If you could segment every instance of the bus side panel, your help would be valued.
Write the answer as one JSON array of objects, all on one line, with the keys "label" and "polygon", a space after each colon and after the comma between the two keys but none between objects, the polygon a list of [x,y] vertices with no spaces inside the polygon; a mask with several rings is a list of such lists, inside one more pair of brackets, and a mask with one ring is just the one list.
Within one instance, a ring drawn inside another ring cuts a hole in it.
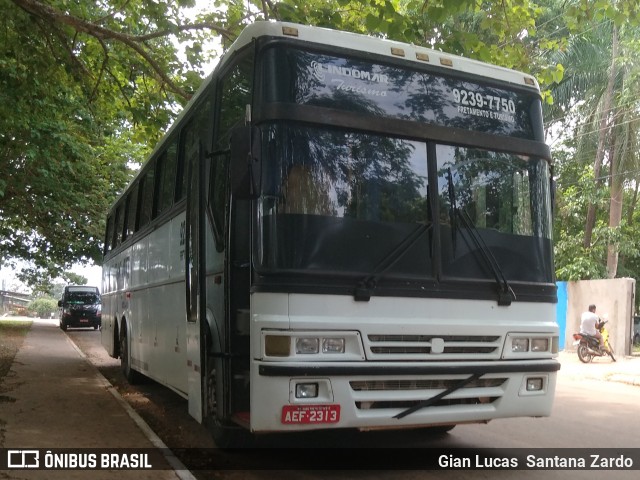
[{"label": "bus side panel", "polygon": [[114,340],[114,330],[116,326],[116,320],[113,302],[113,295],[111,292],[110,278],[111,262],[104,262],[102,269],[102,318],[101,343],[111,357],[116,357],[116,346]]},{"label": "bus side panel", "polygon": [[156,320],[155,349],[157,353],[154,357],[154,367],[161,381],[172,388],[186,394],[187,390],[186,353],[186,325],[184,315],[184,285],[180,283],[173,283],[153,289],[151,296],[155,299],[150,306],[152,315]]},{"label": "bus side panel", "polygon": [[186,290],[184,273],[185,211],[172,219],[170,225],[170,234],[169,243],[166,248],[166,263],[170,282],[165,293],[165,297],[169,303],[167,307],[163,325],[167,333],[165,340],[164,352],[168,352],[164,370],[167,372],[167,382],[181,392],[187,392],[187,350],[186,313],[187,309],[185,296]]},{"label": "bus side panel", "polygon": [[164,382],[167,376],[163,365],[166,354],[162,349],[164,345],[159,339],[160,334],[159,327],[163,322],[163,318],[167,313],[166,308],[168,304],[165,296],[166,285],[169,275],[168,261],[169,253],[168,249],[170,241],[170,223],[165,223],[152,231],[148,237],[148,265],[147,276],[148,296],[147,313],[143,321],[144,326],[141,341],[142,353],[145,362],[148,367],[148,374],[153,378]]},{"label": "bus side panel", "polygon": [[147,281],[148,261],[147,257],[148,247],[148,237],[142,239],[133,246],[131,250],[131,256],[130,295],[128,301],[128,313],[125,318],[129,324],[131,351],[131,364],[134,369],[140,371],[146,375],[149,375],[148,366],[148,356],[143,344],[143,334],[148,325],[148,304],[147,300],[148,296],[147,290],[144,287]]},{"label": "bus side panel", "polygon": [[151,293],[154,300],[151,308],[156,319],[156,333],[157,367],[162,374],[162,381],[176,390],[186,394],[187,387],[186,328],[186,314],[184,272],[184,257],[183,224],[185,216],[184,212],[171,220],[163,234],[162,250],[163,262],[162,269],[164,276],[164,285]]}]

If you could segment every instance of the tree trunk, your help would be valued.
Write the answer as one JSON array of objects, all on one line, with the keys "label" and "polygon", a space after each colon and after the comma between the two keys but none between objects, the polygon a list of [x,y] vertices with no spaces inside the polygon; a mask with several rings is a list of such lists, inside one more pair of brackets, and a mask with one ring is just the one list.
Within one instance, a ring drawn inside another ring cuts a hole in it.
[{"label": "tree trunk", "polygon": [[[610,151],[611,165],[610,200],[609,225],[610,230],[619,228],[622,219],[623,201],[623,192],[624,176],[619,174],[621,165],[621,155],[616,155],[616,145],[615,138],[611,138],[611,144],[612,146]],[[608,278],[615,278],[617,274],[619,249],[618,242],[614,241],[609,243],[608,247],[607,264],[607,274]]]},{"label": "tree trunk", "polygon": [[[605,144],[608,131],[608,120],[611,114],[611,107],[613,100],[613,93],[616,74],[616,60],[618,52],[618,41],[617,28],[614,24],[612,36],[612,58],[608,81],[603,103],[600,124],[598,134],[598,139],[596,155],[594,162],[594,176],[597,183],[600,183],[600,176],[605,150]],[[595,224],[596,208],[594,204],[589,204],[585,227],[584,246],[585,250],[591,247],[593,229]]]},{"label": "tree trunk", "polygon": [[640,180],[636,179],[634,183],[635,185],[633,195],[629,205],[627,216],[627,225],[631,226],[634,222],[634,215],[636,206],[637,206],[640,188]]}]

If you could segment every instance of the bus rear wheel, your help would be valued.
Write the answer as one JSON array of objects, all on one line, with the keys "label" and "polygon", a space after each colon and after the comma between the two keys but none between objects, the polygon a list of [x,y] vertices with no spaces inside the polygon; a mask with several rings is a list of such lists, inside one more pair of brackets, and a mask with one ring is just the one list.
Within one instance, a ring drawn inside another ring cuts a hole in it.
[{"label": "bus rear wheel", "polygon": [[131,367],[130,348],[126,323],[123,323],[121,327],[120,344],[119,350],[121,362],[121,369],[128,383],[132,385],[140,383],[142,378],[142,375]]},{"label": "bus rear wheel", "polygon": [[443,435],[447,433],[453,429],[456,425],[452,425],[442,425],[438,426],[426,427],[426,432],[430,435],[436,436],[439,435]]}]

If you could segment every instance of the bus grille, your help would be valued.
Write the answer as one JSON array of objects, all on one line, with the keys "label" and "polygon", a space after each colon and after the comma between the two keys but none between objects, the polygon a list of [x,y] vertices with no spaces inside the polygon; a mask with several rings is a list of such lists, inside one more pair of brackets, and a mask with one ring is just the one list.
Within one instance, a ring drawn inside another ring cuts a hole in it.
[{"label": "bus grille", "polygon": [[[409,390],[431,390],[440,389],[445,390],[452,387],[461,381],[458,379],[454,380],[450,379],[436,380],[428,379],[426,380],[382,380],[360,381],[351,381],[350,385],[353,391],[386,391]],[[464,388],[493,387],[499,387],[507,380],[503,378],[481,378],[468,383]]]},{"label": "bus grille", "polygon": [[438,360],[443,361],[499,359],[502,346],[502,336],[490,336],[448,335],[444,336],[430,335],[379,335],[371,334],[367,336],[368,341],[366,347],[369,360],[385,361],[394,360],[403,361]]},{"label": "bus grille", "polygon": [[[390,414],[397,414],[396,409],[407,409],[437,395],[459,383],[461,378],[446,378],[442,379],[373,380],[359,380],[350,382],[355,405],[359,411],[390,410]],[[507,380],[506,378],[482,378],[471,382],[462,388],[452,392],[428,407],[429,408],[444,407],[452,407],[458,405],[483,405],[488,406],[503,396]]]}]

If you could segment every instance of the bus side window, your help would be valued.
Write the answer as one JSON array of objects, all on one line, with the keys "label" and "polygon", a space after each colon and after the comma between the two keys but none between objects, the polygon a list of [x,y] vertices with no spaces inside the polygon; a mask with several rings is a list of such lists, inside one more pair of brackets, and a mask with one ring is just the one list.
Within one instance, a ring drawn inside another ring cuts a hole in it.
[{"label": "bus side window", "polygon": [[155,185],[154,178],[154,164],[152,164],[144,176],[141,186],[140,211],[140,218],[138,228],[140,229],[147,225],[151,219],[153,203],[153,198]]},{"label": "bus side window", "polygon": [[112,249],[111,239],[112,241],[114,226],[114,217],[113,213],[108,216],[107,222],[107,226],[104,245],[104,256]]},{"label": "bus side window", "polygon": [[253,56],[248,55],[237,64],[236,67],[226,74],[221,83],[219,90],[219,94],[221,99],[219,117],[216,138],[216,150],[228,149],[231,130],[238,125],[244,125],[247,105],[251,104],[253,60]]},{"label": "bus side window", "polygon": [[126,198],[124,203],[123,218],[122,240],[123,244],[129,237],[128,228],[128,221],[131,199],[131,192],[126,194]]},{"label": "bus side window", "polygon": [[181,153],[177,155],[176,177],[175,202],[178,202],[182,200],[186,197],[187,185],[187,169],[184,152],[185,148],[184,146],[185,142],[184,138],[184,133],[182,136],[180,151]]},{"label": "bus side window", "polygon": [[115,226],[114,233],[112,239],[112,248],[116,248],[121,244],[122,240],[122,235],[124,223],[124,204],[125,203],[121,202],[116,211],[115,222]]},{"label": "bus side window", "polygon": [[131,237],[135,233],[136,229],[136,225],[137,209],[139,193],[139,183],[136,182],[134,186],[133,186],[129,195],[128,205],[127,220],[125,228],[127,237]]},{"label": "bus side window", "polygon": [[174,139],[170,144],[162,157],[163,158],[161,171],[157,173],[159,186],[158,185],[156,207],[158,215],[170,208],[173,204],[175,194],[176,186],[177,154],[177,143]]},{"label": "bus side window", "polygon": [[[215,139],[216,151],[226,152],[229,147],[230,136],[233,128],[239,125],[244,125],[247,105],[251,104],[253,61],[253,56],[247,55],[235,67],[228,72],[222,80],[218,89],[218,94],[220,99],[219,106],[219,112]],[[214,157],[211,167],[209,189],[209,203],[214,223],[214,228],[216,232],[216,248],[220,251],[224,250],[225,213],[229,155],[225,153]]]},{"label": "bus side window", "polygon": [[152,213],[152,219],[154,219],[160,214],[162,210],[161,205],[162,201],[161,194],[162,188],[162,184],[164,173],[166,166],[166,152],[164,152],[156,159],[155,166],[155,180],[153,200]]}]

